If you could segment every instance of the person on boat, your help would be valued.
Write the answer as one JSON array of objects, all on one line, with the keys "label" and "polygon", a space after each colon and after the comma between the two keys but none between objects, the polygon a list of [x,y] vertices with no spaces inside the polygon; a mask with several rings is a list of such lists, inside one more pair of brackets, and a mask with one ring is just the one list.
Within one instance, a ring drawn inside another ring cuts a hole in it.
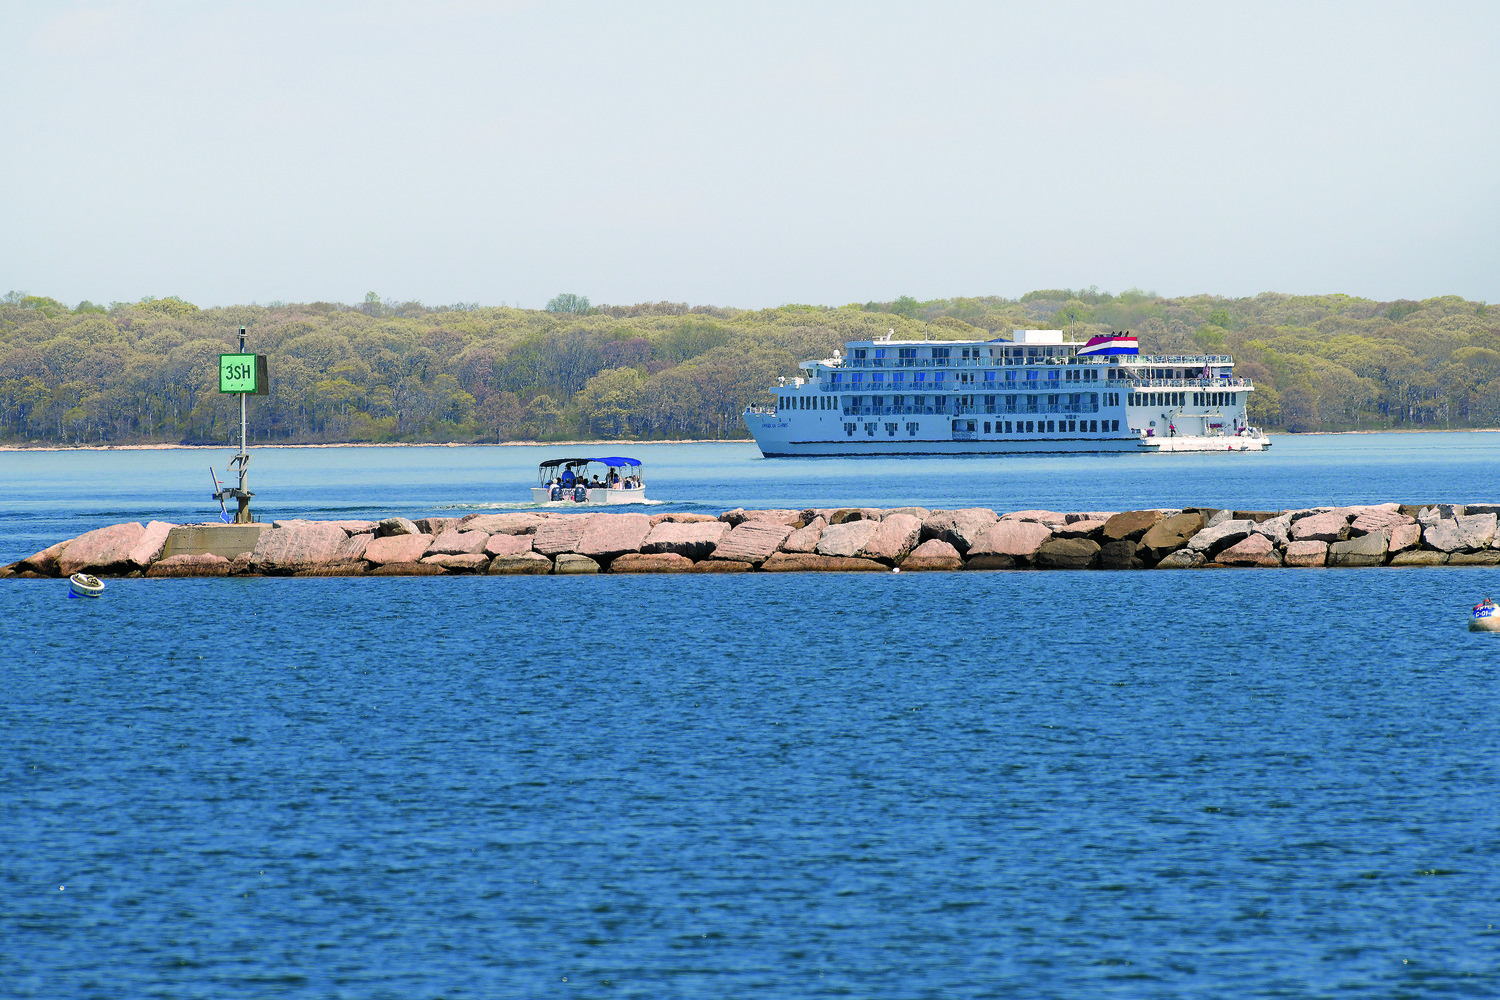
[{"label": "person on boat", "polygon": [[576,479],[574,472],[571,468],[565,468],[561,478],[561,484],[566,488],[572,487]]}]

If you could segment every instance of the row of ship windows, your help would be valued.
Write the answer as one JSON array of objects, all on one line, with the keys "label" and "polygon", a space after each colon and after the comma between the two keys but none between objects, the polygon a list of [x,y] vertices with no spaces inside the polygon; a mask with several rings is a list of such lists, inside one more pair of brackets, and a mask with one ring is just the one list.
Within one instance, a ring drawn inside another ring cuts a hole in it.
[{"label": "row of ship windows", "polygon": [[[981,348],[961,348],[959,357],[966,360],[993,357],[1011,358],[1066,357],[1071,355],[1070,349],[1064,346],[1054,347],[1032,347]],[[867,360],[872,351],[874,359],[884,359],[889,357],[889,348],[857,348],[850,351],[851,359],[859,361]],[[897,360],[914,361],[919,357],[918,348],[897,348]],[[951,348],[930,348],[931,359],[945,360],[953,357]]]},{"label": "row of ship windows", "polygon": [[[1006,371],[1004,382],[1066,381],[1071,382],[1093,381],[1099,379],[1099,371],[1095,369],[1054,369],[1045,372],[1045,379],[1041,378],[1042,373],[1035,370],[1025,371],[1025,379],[1020,379],[1018,371]],[[931,374],[931,383],[934,387],[941,388],[951,373],[953,381],[962,384],[975,384],[976,372],[958,372],[952,373],[936,372]],[[858,386],[864,384],[864,373],[850,373],[846,384],[843,372],[833,372],[828,377],[828,385],[836,389],[845,385]],[[888,381],[894,386],[901,386],[906,380],[906,372],[890,372]],[[919,388],[928,382],[929,372],[915,372],[911,380]],[[887,372],[870,373],[870,384],[878,386],[886,382]],[[996,371],[984,371],[982,381],[990,384],[998,381]]]},{"label": "row of ship windows", "polygon": [[[1073,420],[1001,421],[983,421],[983,434],[1081,433],[1118,432],[1120,428],[1120,420]],[[978,421],[968,421],[966,428],[959,427],[960,421],[955,421],[954,432],[977,432]],[[863,422],[863,429],[867,436],[875,436],[879,422]],[[861,425],[856,422],[844,422],[843,427],[847,436],[852,436]],[[916,436],[920,423],[913,421],[904,423],[905,429],[909,436]],[[884,422],[884,430],[888,436],[894,437],[899,425],[895,422]]]},{"label": "row of ship windows", "polygon": [[[982,404],[992,413],[998,405],[1005,412],[1041,412],[1062,408],[1098,411],[1101,393],[1072,393],[1068,394],[1051,394],[1045,397],[1033,395],[984,395]],[[856,410],[869,406],[879,408],[889,405],[899,409],[909,405],[919,409],[928,407],[927,396],[912,396],[908,405],[906,396],[876,396],[851,396],[846,411],[852,408]],[[801,396],[778,396],[778,409],[797,409],[838,410],[839,397]],[[1119,406],[1121,393],[1107,392],[1102,394],[1104,406]],[[957,397],[956,406],[973,407],[976,396]],[[933,408],[940,410],[946,407],[949,397],[933,396]],[[1182,396],[1182,394],[1150,394],[1164,398],[1170,395]],[[1145,399],[1148,394],[1130,394]]]},{"label": "row of ship windows", "polygon": [[1128,406],[1185,406],[1188,395],[1192,395],[1192,406],[1212,406],[1237,405],[1238,392],[1198,392],[1189,394],[1182,392],[1162,392],[1158,393],[1128,393]]}]

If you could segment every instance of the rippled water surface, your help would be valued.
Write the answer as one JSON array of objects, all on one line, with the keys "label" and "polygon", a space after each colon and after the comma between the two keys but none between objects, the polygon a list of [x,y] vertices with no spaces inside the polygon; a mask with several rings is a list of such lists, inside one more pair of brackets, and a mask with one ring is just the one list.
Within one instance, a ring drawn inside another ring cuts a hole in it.
[{"label": "rippled water surface", "polygon": [[[67,600],[63,581],[0,581],[0,740],[0,997],[1242,997],[1500,996],[1499,637],[1465,632],[1466,607],[1497,586],[1492,568],[1398,570],[912,574],[701,577],[119,580],[97,601]],[[851,502],[1102,508],[1197,501],[1264,507],[1325,500],[1490,498],[1491,435],[1408,436],[1379,464],[1355,437],[1218,463],[1162,457],[1006,462],[779,463],[701,445],[648,449],[665,499],[714,507]],[[282,514],[479,508],[527,485],[521,448],[267,451],[259,487]],[[0,509],[12,533],[47,541],[125,517],[183,519],[197,452],[0,456]]]},{"label": "rippled water surface", "polygon": [[[249,486],[257,493],[253,508],[262,519],[289,517],[353,518],[462,513],[529,504],[539,461],[570,455],[630,455],[646,462],[647,495],[663,509],[720,511],[736,507],[874,506],[991,507],[998,509],[1110,510],[1194,506],[1260,509],[1373,502],[1500,502],[1500,433],[1457,433],[1275,436],[1272,450],[1263,454],[1008,456],[989,458],[763,459],[753,444],[636,444],[541,446],[254,448]],[[230,448],[128,451],[0,452],[0,563],[16,560],[53,542],[102,525],[127,520],[203,521],[218,517],[209,466],[227,483]]]}]

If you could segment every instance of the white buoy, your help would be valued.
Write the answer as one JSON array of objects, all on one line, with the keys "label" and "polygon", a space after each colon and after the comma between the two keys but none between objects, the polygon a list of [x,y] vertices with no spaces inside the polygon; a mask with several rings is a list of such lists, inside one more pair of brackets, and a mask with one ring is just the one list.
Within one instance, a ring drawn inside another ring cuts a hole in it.
[{"label": "white buoy", "polygon": [[1486,598],[1473,607],[1468,628],[1472,631],[1500,632],[1500,607],[1491,598]]},{"label": "white buoy", "polygon": [[101,597],[106,585],[96,577],[83,573],[76,573],[69,578],[70,588],[70,593],[75,596],[82,597]]}]

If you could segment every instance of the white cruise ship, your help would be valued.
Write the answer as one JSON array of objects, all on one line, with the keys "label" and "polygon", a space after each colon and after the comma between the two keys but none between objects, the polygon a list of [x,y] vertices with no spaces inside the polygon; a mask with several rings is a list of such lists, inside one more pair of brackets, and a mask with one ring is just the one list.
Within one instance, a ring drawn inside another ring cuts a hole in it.
[{"label": "white cruise ship", "polygon": [[1067,340],[1062,330],[1016,330],[1012,340],[956,341],[855,340],[831,358],[800,363],[805,377],[785,377],[767,391],[776,398],[770,405],[749,405],[743,418],[765,457],[909,454],[981,454],[1126,451],[1261,451],[1271,446],[1268,437],[1245,421],[1250,380],[1232,376],[1233,358],[1223,355],[1140,356],[1135,338],[1127,333],[1096,336],[1085,342]]}]

